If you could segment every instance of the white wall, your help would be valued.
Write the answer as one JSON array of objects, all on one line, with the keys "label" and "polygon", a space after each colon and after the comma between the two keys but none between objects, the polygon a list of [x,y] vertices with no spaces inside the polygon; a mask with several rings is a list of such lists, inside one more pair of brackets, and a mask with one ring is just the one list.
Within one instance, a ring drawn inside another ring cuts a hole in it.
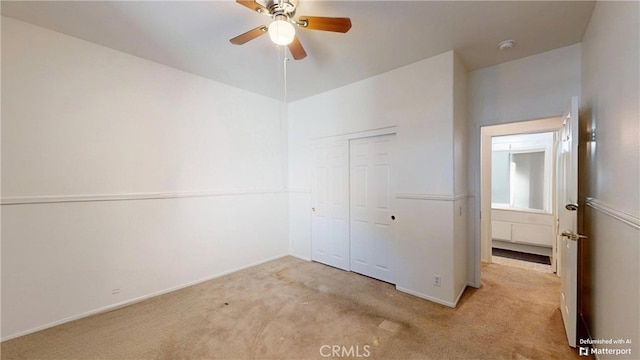
[{"label": "white wall", "polygon": [[276,101],[3,16],[2,23],[2,335],[4,339],[205,279],[288,253],[288,204],[283,175],[285,133],[281,127],[280,104]]},{"label": "white wall", "polygon": [[468,74],[468,104],[470,145],[469,162],[469,185],[471,197],[469,206],[473,207],[474,211],[469,223],[472,232],[470,248],[476,250],[469,253],[469,263],[476,263],[470,270],[469,277],[474,279],[475,284],[479,286],[479,269],[478,256],[480,239],[480,130],[482,126],[501,124],[560,116],[568,107],[572,96],[580,95],[580,84],[581,44],[576,44],[509,62],[473,71]]},{"label": "white wall", "polygon": [[[408,159],[399,166],[396,186],[399,192],[430,194],[453,194],[453,183],[451,177],[453,165],[451,139],[452,135],[451,106],[452,102],[451,55],[444,54],[337,89],[291,103],[288,108],[289,132],[289,182],[291,189],[297,192],[299,200],[294,200],[290,212],[292,227],[299,231],[292,233],[292,254],[304,258],[311,258],[310,232],[305,224],[310,224],[310,196],[312,160],[310,140],[395,126],[403,126],[398,130],[397,151]],[[439,172],[430,176],[425,164],[435,164]],[[435,141],[421,141],[426,137],[433,137]]]},{"label": "white wall", "polygon": [[[397,219],[395,223],[397,239],[397,287],[420,296],[452,305],[458,295],[454,289],[453,253],[453,222],[455,191],[466,187],[465,181],[454,182],[454,150],[462,148],[454,148],[454,53],[448,52],[350,85],[291,103],[288,108],[289,122],[290,185],[293,190],[290,204],[291,254],[307,259],[311,258],[310,213],[310,177],[312,162],[309,145],[318,139],[346,136],[373,130],[393,127],[396,134],[395,150],[401,160],[393,170],[397,194]],[[442,276],[442,287],[433,287],[432,281],[435,274]],[[463,143],[461,135],[456,141]]]},{"label": "white wall", "polygon": [[580,43],[478,70],[469,73],[469,114],[474,126],[491,125],[536,119],[553,117],[562,114],[568,106],[570,99],[566,94],[579,95],[580,91]]},{"label": "white wall", "polygon": [[594,198],[589,200],[584,222],[588,230],[590,253],[587,271],[591,279],[587,312],[589,329],[593,338],[617,338],[632,339],[632,343],[620,347],[631,348],[631,356],[599,356],[600,359],[615,358],[638,358],[640,354],[640,236],[640,89],[640,2],[598,2],[584,36],[582,48],[582,89],[583,97],[580,115],[587,130],[596,129],[596,143],[587,143],[585,148],[586,156],[584,164],[588,172],[588,181],[584,186],[584,195]]}]

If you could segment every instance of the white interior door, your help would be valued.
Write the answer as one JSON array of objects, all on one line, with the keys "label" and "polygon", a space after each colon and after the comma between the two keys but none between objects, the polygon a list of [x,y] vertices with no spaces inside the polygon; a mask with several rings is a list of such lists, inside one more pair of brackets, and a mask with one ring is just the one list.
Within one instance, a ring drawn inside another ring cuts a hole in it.
[{"label": "white interior door", "polygon": [[393,238],[392,225],[395,218],[392,212],[392,155],[394,135],[379,136],[350,140],[350,245],[351,267],[352,271],[391,283],[395,283]]},{"label": "white interior door", "polygon": [[577,159],[578,137],[578,98],[573,96],[570,108],[565,115],[565,121],[561,133],[558,151],[558,167],[557,202],[558,224],[557,236],[559,255],[559,272],[561,279],[561,310],[569,345],[576,348],[577,314],[577,297],[578,241],[580,237],[577,233],[577,208],[578,204],[577,193],[577,177],[578,163]]},{"label": "white interior door", "polygon": [[344,140],[317,145],[314,149],[314,164],[312,184],[312,260],[336,267],[345,270],[350,270],[349,243],[349,197],[348,188],[349,184],[348,171],[349,163],[348,154],[349,150],[348,141]]}]

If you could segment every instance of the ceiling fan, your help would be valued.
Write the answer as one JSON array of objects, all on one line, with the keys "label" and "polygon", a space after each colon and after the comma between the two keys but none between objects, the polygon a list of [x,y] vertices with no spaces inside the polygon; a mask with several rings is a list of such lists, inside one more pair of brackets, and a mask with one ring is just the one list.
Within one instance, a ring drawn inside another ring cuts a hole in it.
[{"label": "ceiling fan", "polygon": [[238,36],[230,39],[231,44],[241,45],[260,36],[268,32],[272,41],[279,45],[287,45],[294,59],[299,60],[305,58],[307,55],[298,38],[295,33],[295,27],[335,32],[346,33],[351,27],[351,22],[350,18],[340,17],[341,18],[327,17],[301,16],[296,20],[295,18],[296,4],[289,0],[268,0],[266,6],[261,5],[254,0],[236,0],[237,3],[257,12],[272,18],[274,20],[268,25],[261,25]]}]

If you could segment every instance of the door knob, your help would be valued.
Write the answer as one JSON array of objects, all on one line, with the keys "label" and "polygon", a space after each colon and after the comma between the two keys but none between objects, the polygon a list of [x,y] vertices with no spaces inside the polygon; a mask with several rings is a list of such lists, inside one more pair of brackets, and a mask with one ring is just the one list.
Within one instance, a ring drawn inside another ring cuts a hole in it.
[{"label": "door knob", "polygon": [[570,239],[571,240],[576,241],[580,239],[587,238],[587,236],[574,233],[570,231],[565,231],[561,233],[561,235]]},{"label": "door knob", "polygon": [[575,203],[570,203],[565,205],[565,208],[570,211],[577,211],[579,206]]}]

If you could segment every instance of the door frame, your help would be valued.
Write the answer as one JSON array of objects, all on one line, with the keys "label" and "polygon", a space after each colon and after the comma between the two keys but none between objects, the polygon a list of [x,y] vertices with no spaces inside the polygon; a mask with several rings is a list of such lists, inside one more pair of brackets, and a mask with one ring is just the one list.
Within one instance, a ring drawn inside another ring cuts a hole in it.
[{"label": "door frame", "polygon": [[[479,280],[481,277],[481,262],[491,263],[491,172],[492,136],[548,132],[556,132],[562,128],[563,118],[560,116],[548,118],[495,125],[481,126],[481,139],[480,144],[481,150],[480,173],[480,241],[476,245],[476,271]],[[552,202],[556,201],[554,196]],[[552,208],[556,205],[552,204]]]}]

